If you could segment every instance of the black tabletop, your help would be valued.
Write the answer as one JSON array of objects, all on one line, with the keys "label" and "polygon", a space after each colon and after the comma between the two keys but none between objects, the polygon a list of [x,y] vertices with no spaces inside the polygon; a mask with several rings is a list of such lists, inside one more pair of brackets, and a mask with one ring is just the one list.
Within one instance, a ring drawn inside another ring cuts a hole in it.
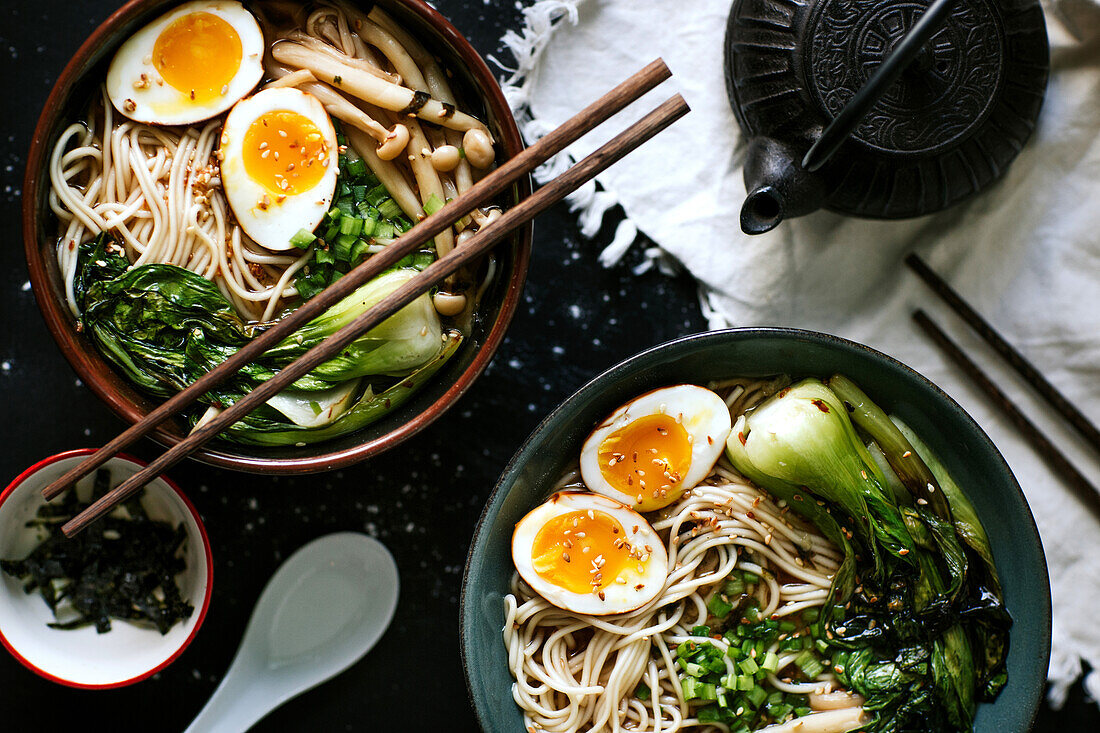
[{"label": "black tabletop", "polygon": [[[263,585],[282,560],[307,541],[335,530],[368,532],[390,547],[400,569],[401,594],[394,622],[373,652],[337,678],[285,704],[254,727],[255,731],[476,730],[458,652],[458,596],[468,544],[480,511],[504,465],[523,439],[550,410],[595,374],[643,348],[704,328],[691,278],[632,272],[639,254],[614,269],[601,269],[595,259],[609,232],[592,241],[578,237],[572,215],[561,205],[537,221],[533,262],[521,307],[491,367],[449,413],[396,450],[344,471],[297,478],[251,476],[186,462],[170,471],[202,513],[214,551],[213,599],[202,630],[177,662],[149,680],[121,690],[86,692],[60,687],[37,677],[6,654],[0,654],[0,705],[5,723],[33,723],[39,730],[74,730],[95,720],[119,731],[181,731],[202,706],[226,671]],[[78,380],[50,337],[38,312],[23,259],[19,215],[23,169],[32,128],[55,78],[86,35],[118,6],[118,0],[25,0],[4,3],[0,18],[4,128],[0,141],[0,258],[0,401],[8,411],[0,426],[0,486],[39,459],[71,448],[100,446],[125,426]],[[483,54],[508,59],[497,43],[506,29],[520,27],[520,4],[511,0],[436,0],[435,4]],[[1041,710],[1037,731],[1097,730],[1100,714],[1076,687],[1064,711]],[[158,449],[147,441],[131,452],[148,460]]]}]

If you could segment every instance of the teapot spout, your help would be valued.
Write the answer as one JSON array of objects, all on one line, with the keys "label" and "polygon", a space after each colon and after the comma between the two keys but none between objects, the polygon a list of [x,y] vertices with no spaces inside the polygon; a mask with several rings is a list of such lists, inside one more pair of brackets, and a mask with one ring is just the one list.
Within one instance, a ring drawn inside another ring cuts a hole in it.
[{"label": "teapot spout", "polygon": [[750,143],[744,167],[744,178],[748,194],[741,210],[740,225],[745,234],[760,234],[775,228],[782,220],[803,215],[820,208],[825,198],[824,180],[819,174],[805,170],[801,164],[802,154],[789,145],[770,138],[756,137]]}]

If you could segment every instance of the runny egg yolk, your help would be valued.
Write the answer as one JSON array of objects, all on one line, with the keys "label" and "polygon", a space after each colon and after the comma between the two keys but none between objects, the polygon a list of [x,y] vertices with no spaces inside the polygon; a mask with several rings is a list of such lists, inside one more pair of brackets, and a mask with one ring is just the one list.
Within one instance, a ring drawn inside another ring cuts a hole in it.
[{"label": "runny egg yolk", "polygon": [[310,119],[296,112],[282,110],[265,113],[252,122],[245,135],[243,146],[244,167],[249,177],[275,195],[294,195],[314,188],[322,179],[329,153],[323,134]]},{"label": "runny egg yolk", "polygon": [[679,483],[690,467],[692,454],[692,445],[687,430],[671,416],[664,414],[653,414],[633,420],[609,435],[599,446],[598,461],[603,478],[616,489],[635,498],[635,508],[641,511],[649,511],[665,506],[680,495]]},{"label": "runny egg yolk", "polygon": [[537,533],[532,548],[532,565],[539,577],[556,586],[577,594],[594,593],[614,582],[628,561],[632,550],[624,529],[618,521],[604,512],[589,510],[561,514],[546,522]]},{"label": "runny egg yolk", "polygon": [[153,65],[165,81],[174,88],[186,94],[195,102],[203,103],[221,95],[240,68],[242,59],[242,44],[239,35],[230,23],[211,13],[197,12],[182,16],[167,26],[156,39],[152,56]]}]

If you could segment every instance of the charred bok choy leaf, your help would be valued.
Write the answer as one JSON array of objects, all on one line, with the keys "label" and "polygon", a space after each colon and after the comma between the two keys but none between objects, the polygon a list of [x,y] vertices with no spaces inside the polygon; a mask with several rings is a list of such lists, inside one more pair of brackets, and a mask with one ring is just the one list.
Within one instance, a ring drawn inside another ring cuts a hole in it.
[{"label": "charred bok choy leaf", "polygon": [[972,506],[933,455],[906,429],[902,430],[850,380],[838,374],[825,383],[809,378],[776,394],[737,419],[727,445],[727,455],[740,473],[783,500],[846,553],[815,631],[831,654],[834,669],[841,682],[866,698],[865,710],[875,718],[862,729],[872,733],[909,730],[971,730],[977,701],[993,699],[1004,684],[1009,625],[989,543]]},{"label": "charred bok choy leaf", "polygon": [[0,560],[0,569],[22,581],[26,593],[39,592],[58,621],[47,624],[52,628],[68,630],[93,625],[100,634],[111,630],[111,618],[152,624],[164,635],[175,624],[190,617],[194,608],[182,596],[175,577],[185,569],[185,561],[177,554],[187,537],[182,525],[173,527],[167,522],[150,519],[141,503],[143,492],[131,498],[109,515],[70,539],[60,533],[60,526],[79,513],[111,488],[109,472],[103,468],[96,474],[91,500],[81,502],[74,491],[67,492],[59,502],[42,505],[27,526],[44,528],[49,535],[23,560]]},{"label": "charred bok choy leaf", "polygon": [[[81,247],[75,284],[83,329],[103,355],[141,389],[156,396],[169,396],[194,382],[241,348],[269,325],[245,323],[213,283],[190,271],[173,265],[153,264],[130,268],[121,251],[105,234]],[[423,295],[225,431],[222,437],[239,442],[270,445],[313,442],[352,432],[382,417],[400,404],[455,351],[462,334],[444,331],[428,295]],[[203,397],[212,412],[227,407],[412,278],[416,270],[397,267],[376,277]],[[202,417],[201,408],[188,416],[194,424]],[[397,384],[405,385],[398,400],[392,391]]]}]

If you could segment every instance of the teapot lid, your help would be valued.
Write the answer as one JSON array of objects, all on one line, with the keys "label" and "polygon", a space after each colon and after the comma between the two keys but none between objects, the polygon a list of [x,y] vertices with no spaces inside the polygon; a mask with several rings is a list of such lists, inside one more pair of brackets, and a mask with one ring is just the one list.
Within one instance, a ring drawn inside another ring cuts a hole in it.
[{"label": "teapot lid", "polygon": [[[1039,113],[1049,73],[1049,51],[1043,14],[1038,0],[967,0],[953,3],[914,58],[866,114],[853,123],[838,151],[821,165],[825,207],[841,213],[874,218],[906,218],[938,211],[976,194],[999,178],[1030,136]],[[915,26],[934,0],[734,0],[727,24],[725,67],[728,96],[746,138],[768,138],[805,153]]]}]

